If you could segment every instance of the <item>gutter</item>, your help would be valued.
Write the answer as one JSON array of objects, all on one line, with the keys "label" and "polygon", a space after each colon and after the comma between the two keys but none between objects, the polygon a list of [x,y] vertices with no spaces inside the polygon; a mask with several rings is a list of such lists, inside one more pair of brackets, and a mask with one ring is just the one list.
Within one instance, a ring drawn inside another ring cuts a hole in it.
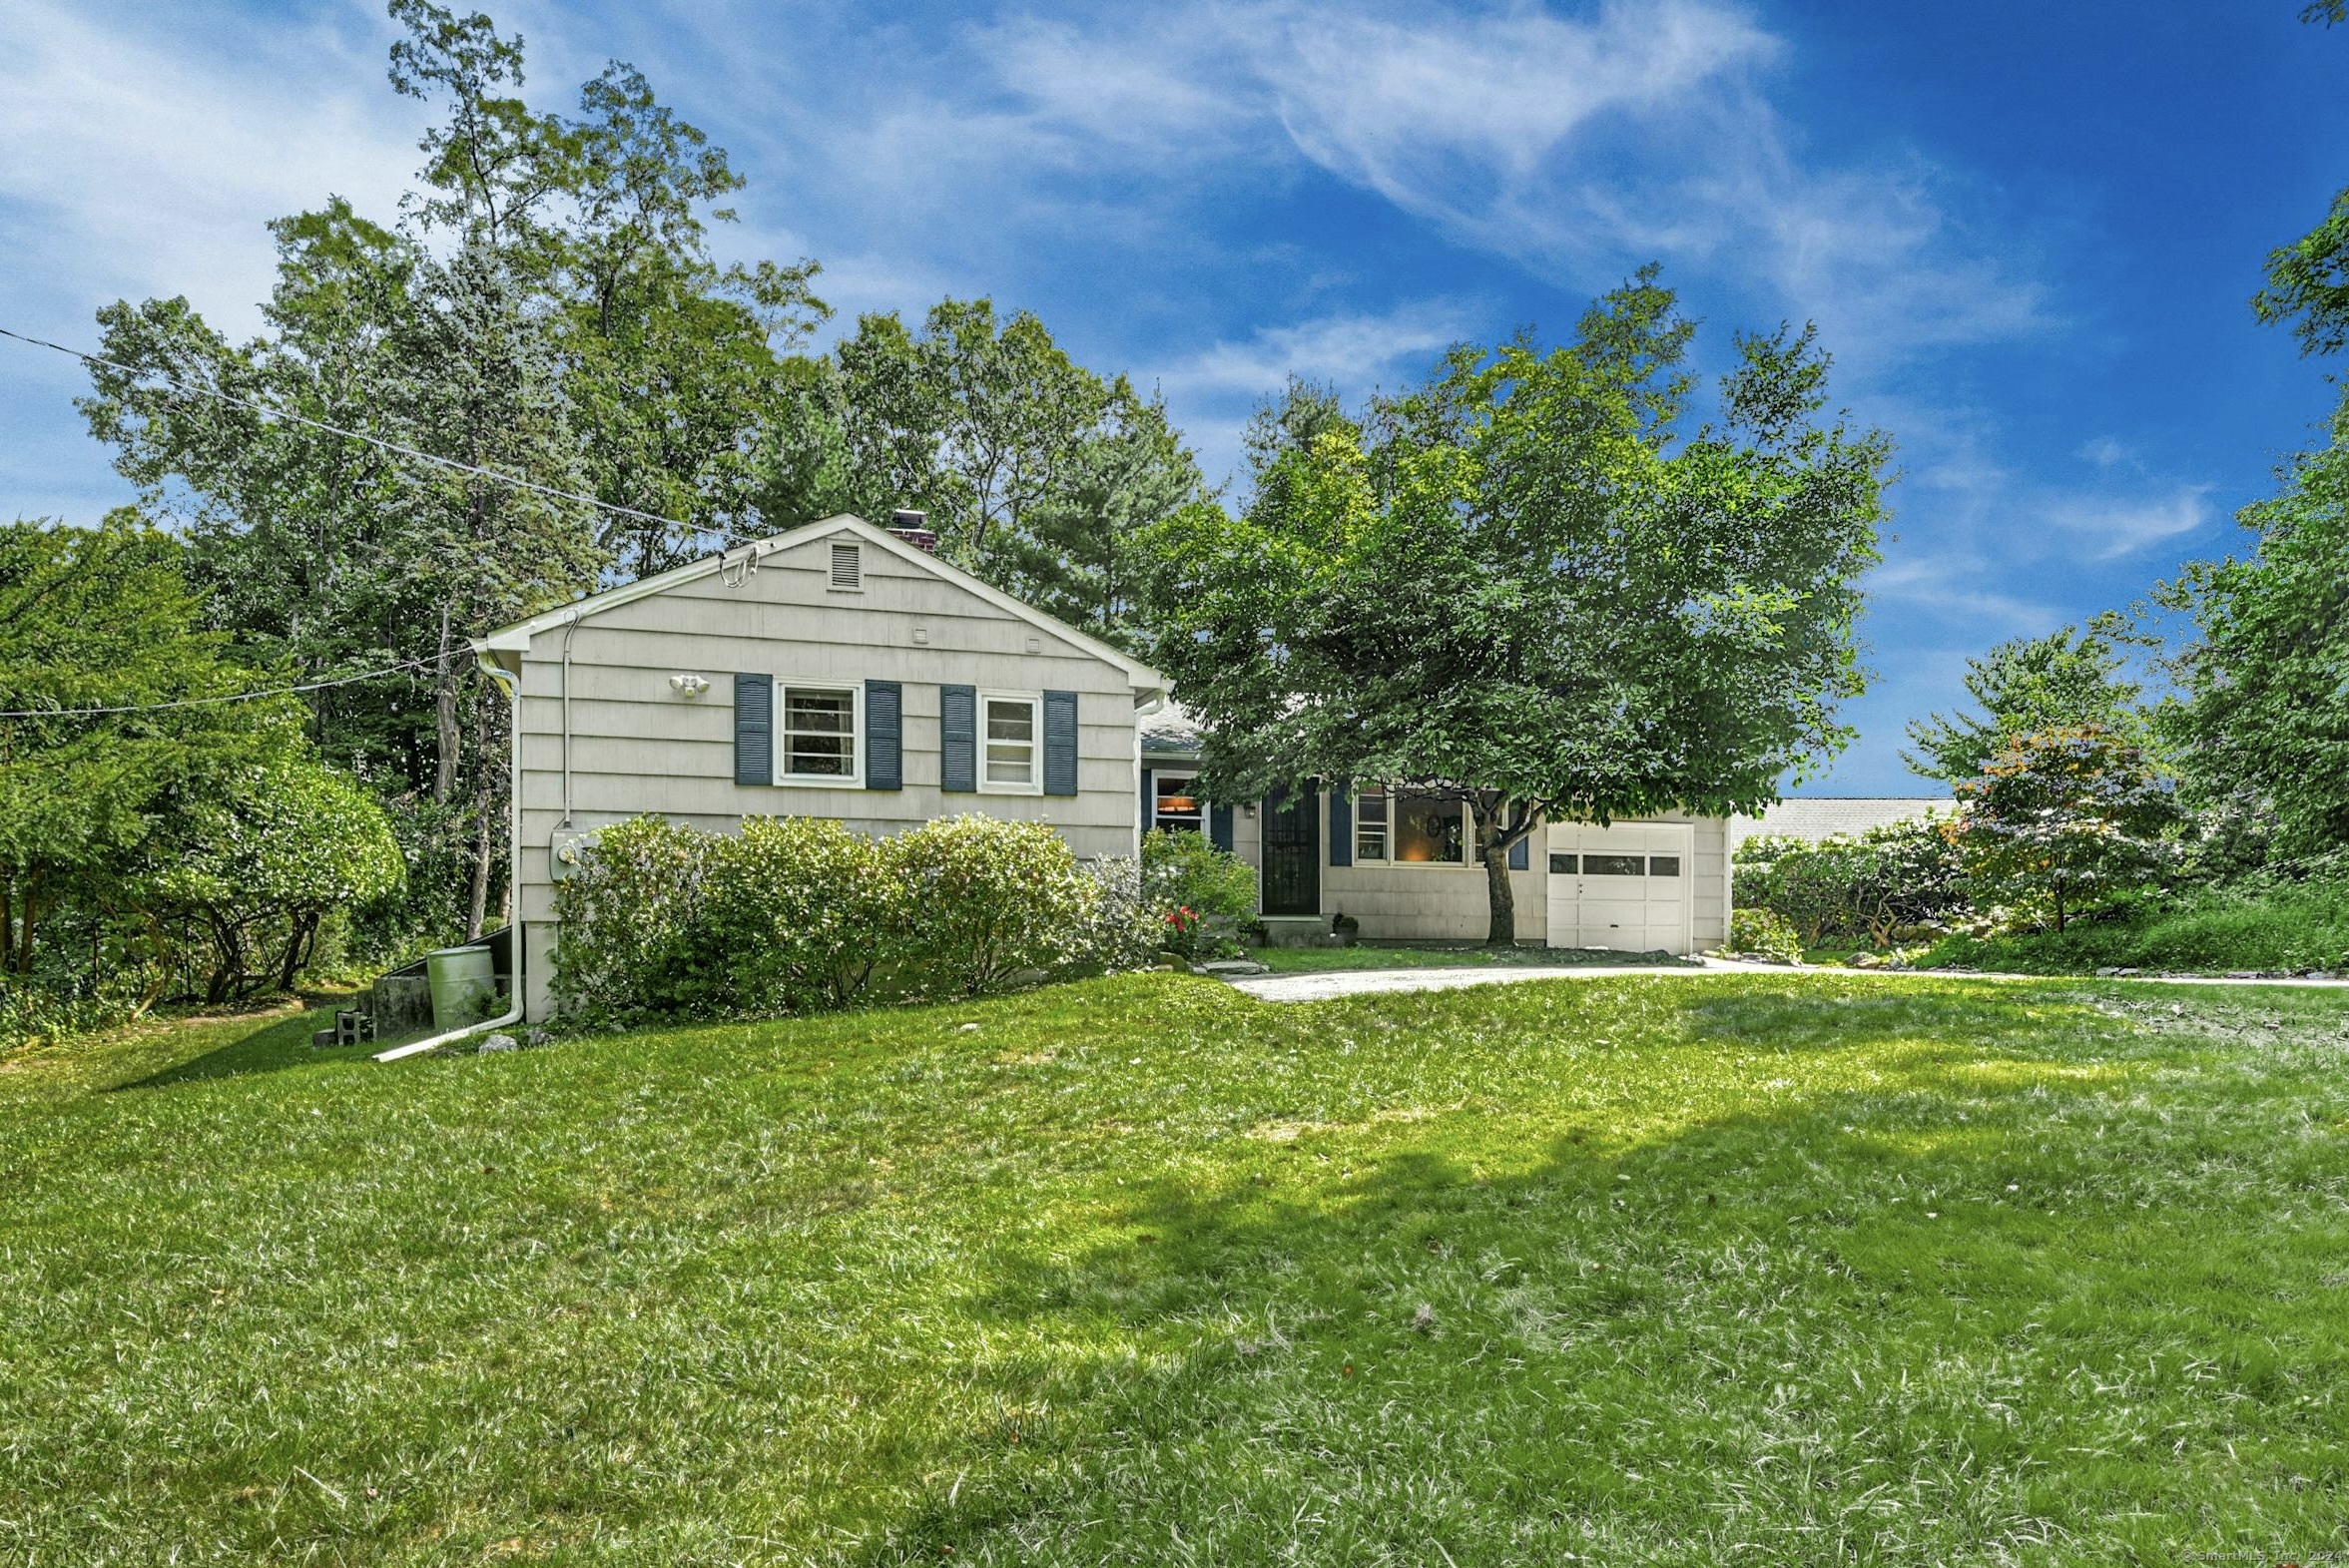
[{"label": "gutter", "polygon": [[509,905],[513,930],[511,1007],[498,1017],[403,1044],[373,1055],[374,1062],[386,1063],[433,1050],[472,1035],[522,1022],[526,1006],[526,929],[524,925],[520,877],[522,854],[521,699],[517,677],[503,670],[485,651],[476,655],[481,671],[507,690],[510,707],[510,798]]}]

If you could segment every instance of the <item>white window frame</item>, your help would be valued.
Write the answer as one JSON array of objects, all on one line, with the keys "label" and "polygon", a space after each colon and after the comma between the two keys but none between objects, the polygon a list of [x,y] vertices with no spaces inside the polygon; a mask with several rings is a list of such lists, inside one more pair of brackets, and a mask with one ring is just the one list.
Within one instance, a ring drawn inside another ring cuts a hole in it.
[{"label": "white window frame", "polygon": [[[1041,691],[981,690],[976,695],[976,768],[978,791],[984,793],[1014,795],[1042,795],[1045,765],[1045,743]],[[1031,718],[1031,781],[1026,784],[995,783],[988,779],[988,722],[990,705],[995,702],[1018,703],[1028,707]]]},{"label": "white window frame", "polygon": [[[1196,773],[1177,770],[1154,770],[1152,775],[1151,814],[1150,829],[1158,829],[1161,825],[1158,803],[1164,791],[1162,786],[1169,784],[1179,784],[1192,785],[1188,792],[1197,799]],[[1187,823],[1177,830],[1196,830],[1204,834],[1209,831],[1209,803],[1199,798],[1196,824]]]},{"label": "white window frame", "polygon": [[1401,831],[1397,804],[1400,796],[1442,799],[1437,791],[1388,785],[1386,790],[1389,804],[1388,858],[1375,863],[1415,872],[1436,871],[1482,870],[1474,851],[1474,824],[1467,799],[1453,801],[1462,815],[1463,859],[1459,861],[1407,860],[1395,857],[1394,852]]},{"label": "white window frame", "polygon": [[1381,853],[1367,854],[1363,852],[1363,826],[1362,807],[1365,796],[1360,789],[1353,797],[1351,816],[1354,837],[1353,858],[1355,862],[1379,865],[1390,864],[1393,843],[1395,791],[1389,785],[1364,785],[1363,789],[1378,789],[1384,821],[1379,827]]},{"label": "white window frame", "polygon": [[[862,788],[865,783],[867,742],[864,682],[806,679],[777,675],[774,680],[774,692],[771,712],[773,757],[771,777],[778,786],[813,788]],[[787,772],[788,746],[787,718],[789,692],[794,688],[807,692],[846,693],[852,697],[852,773],[848,775],[795,775]]]}]

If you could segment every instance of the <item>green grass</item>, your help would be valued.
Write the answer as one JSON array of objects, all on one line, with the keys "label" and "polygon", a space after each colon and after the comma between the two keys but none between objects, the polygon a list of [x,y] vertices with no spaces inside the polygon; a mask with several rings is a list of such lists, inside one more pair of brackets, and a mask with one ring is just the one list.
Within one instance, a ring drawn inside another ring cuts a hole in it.
[{"label": "green grass", "polygon": [[1274,1006],[1188,976],[1130,976],[965,1007],[598,1039],[382,1067],[309,1052],[303,1017],[208,1023],[0,1061],[0,1562],[57,1563],[1887,1563],[2305,1561],[2344,1548],[2349,1487],[2349,1009],[2334,995],[1805,976],[1659,976]]},{"label": "green grass", "polygon": [[2105,966],[2220,974],[2233,970],[2349,969],[2349,883],[2335,881],[2282,885],[2253,892],[2198,888],[2169,901],[2150,900],[2114,911],[2114,916],[2070,923],[2062,934],[2051,931],[1986,939],[1952,937],[1936,944],[1924,960],[1924,967],[1962,967],[2044,974],[2084,974]]},{"label": "green grass", "polygon": [[1277,972],[1440,967],[1537,966],[1567,968],[1640,962],[1636,955],[1525,945],[1499,950],[1477,943],[1416,942],[1407,944],[1361,943],[1349,948],[1249,948],[1246,954]]}]

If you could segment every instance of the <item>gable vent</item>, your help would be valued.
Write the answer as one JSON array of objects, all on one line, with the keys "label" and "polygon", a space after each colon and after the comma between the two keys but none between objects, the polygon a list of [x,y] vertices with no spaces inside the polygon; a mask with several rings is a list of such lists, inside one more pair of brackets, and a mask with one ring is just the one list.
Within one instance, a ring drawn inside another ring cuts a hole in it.
[{"label": "gable vent", "polygon": [[859,545],[852,543],[834,543],[831,547],[830,584],[833,588],[856,589],[861,587],[861,551]]}]

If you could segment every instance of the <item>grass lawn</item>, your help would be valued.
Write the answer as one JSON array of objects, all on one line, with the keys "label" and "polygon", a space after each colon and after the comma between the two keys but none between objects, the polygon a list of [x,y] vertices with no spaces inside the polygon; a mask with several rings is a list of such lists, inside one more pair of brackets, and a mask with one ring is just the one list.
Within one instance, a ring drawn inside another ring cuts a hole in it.
[{"label": "grass lawn", "polygon": [[2256,890],[2194,889],[2169,899],[2151,898],[2069,925],[2063,933],[2046,931],[1984,939],[1950,937],[1936,944],[1923,960],[1923,967],[1959,966],[2033,973],[2086,973],[2107,966],[2200,973],[2252,970],[2349,969],[2349,881],[2332,880],[2274,886]]},{"label": "grass lawn", "polygon": [[2309,1561],[2349,1546],[2349,1007],[2335,995],[1789,975],[1572,981],[1278,1007],[1187,976],[1152,974],[963,1007],[612,1038],[382,1067],[307,1049],[301,1016],[200,1024],[0,1060],[0,1561],[38,1563],[1602,1563]]}]

